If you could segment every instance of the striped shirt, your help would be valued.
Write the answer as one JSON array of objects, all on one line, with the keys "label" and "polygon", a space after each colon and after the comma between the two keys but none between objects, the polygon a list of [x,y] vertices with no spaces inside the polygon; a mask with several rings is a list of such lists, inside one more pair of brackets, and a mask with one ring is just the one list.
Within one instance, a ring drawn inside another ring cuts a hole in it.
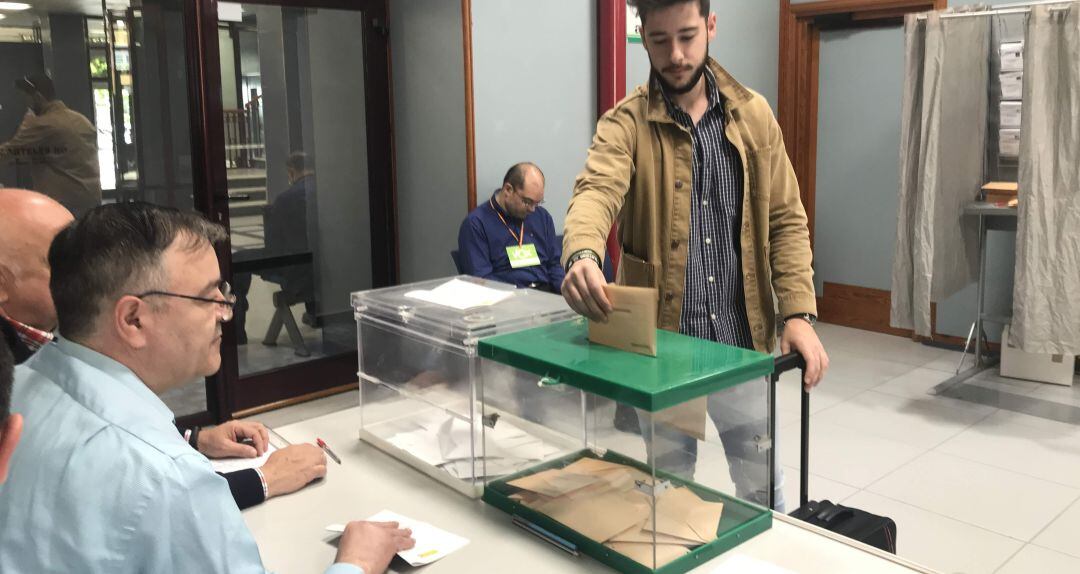
[{"label": "striped shirt", "polygon": [[689,132],[693,139],[691,220],[684,293],[680,322],[680,333],[745,348],[753,348],[753,341],[748,322],[741,269],[740,235],[743,195],[743,167],[737,150],[725,136],[726,118],[722,99],[711,71],[705,73],[708,110],[695,126],[689,114],[679,108],[664,94],[667,111],[673,120]]}]

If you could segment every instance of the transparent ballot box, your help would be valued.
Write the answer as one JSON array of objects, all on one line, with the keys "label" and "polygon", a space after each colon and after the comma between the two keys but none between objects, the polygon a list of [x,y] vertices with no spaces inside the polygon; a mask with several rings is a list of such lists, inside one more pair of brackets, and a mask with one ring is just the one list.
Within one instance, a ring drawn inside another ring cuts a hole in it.
[{"label": "transparent ballot box", "polygon": [[557,418],[537,421],[580,445],[577,450],[488,482],[482,500],[511,514],[515,524],[569,551],[584,553],[624,573],[683,573],[771,528],[770,504],[773,435],[770,407],[772,356],[665,331],[657,331],[657,356],[651,357],[589,343],[587,322],[579,318],[483,339],[479,347],[483,358],[542,377],[541,387],[579,396],[579,411],[565,410]]},{"label": "transparent ballot box", "polygon": [[567,392],[549,392],[538,386],[538,376],[479,358],[476,342],[483,337],[513,332],[574,317],[562,297],[492,281],[460,276],[351,294],[357,329],[361,416],[359,437],[468,496],[479,498],[486,478],[509,474],[580,447],[580,439],[568,445],[549,428],[530,421],[545,412],[569,408],[580,411],[579,398]]}]

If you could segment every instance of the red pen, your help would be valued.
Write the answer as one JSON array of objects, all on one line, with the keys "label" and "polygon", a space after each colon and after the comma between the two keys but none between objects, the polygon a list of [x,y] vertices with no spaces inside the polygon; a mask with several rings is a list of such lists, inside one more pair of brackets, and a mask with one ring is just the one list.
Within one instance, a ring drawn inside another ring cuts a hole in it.
[{"label": "red pen", "polygon": [[329,455],[334,461],[340,465],[341,461],[339,458],[328,446],[321,438],[317,438],[317,445],[323,449],[327,455]]}]

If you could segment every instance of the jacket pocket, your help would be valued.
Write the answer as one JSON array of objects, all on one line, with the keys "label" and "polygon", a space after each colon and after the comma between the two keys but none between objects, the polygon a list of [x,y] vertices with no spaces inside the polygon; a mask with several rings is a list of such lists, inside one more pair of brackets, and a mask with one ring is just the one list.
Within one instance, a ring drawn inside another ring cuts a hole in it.
[{"label": "jacket pocket", "polygon": [[761,147],[747,151],[747,160],[748,166],[747,173],[751,199],[758,201],[767,201],[771,194],[771,168],[772,146]]},{"label": "jacket pocket", "polygon": [[629,286],[652,288],[657,288],[657,266],[642,259],[628,253],[624,253],[620,263],[619,272],[622,278],[621,284]]}]

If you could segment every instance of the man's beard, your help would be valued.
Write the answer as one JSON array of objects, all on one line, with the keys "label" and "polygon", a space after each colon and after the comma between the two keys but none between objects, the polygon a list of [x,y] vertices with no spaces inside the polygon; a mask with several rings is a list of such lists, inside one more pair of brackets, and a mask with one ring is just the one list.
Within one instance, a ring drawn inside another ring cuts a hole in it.
[{"label": "man's beard", "polygon": [[662,73],[657,72],[656,76],[666,94],[673,95],[680,95],[685,94],[692,90],[698,83],[704,74],[706,63],[703,61],[693,72],[690,78],[686,84],[681,86],[676,86],[667,81]]}]

